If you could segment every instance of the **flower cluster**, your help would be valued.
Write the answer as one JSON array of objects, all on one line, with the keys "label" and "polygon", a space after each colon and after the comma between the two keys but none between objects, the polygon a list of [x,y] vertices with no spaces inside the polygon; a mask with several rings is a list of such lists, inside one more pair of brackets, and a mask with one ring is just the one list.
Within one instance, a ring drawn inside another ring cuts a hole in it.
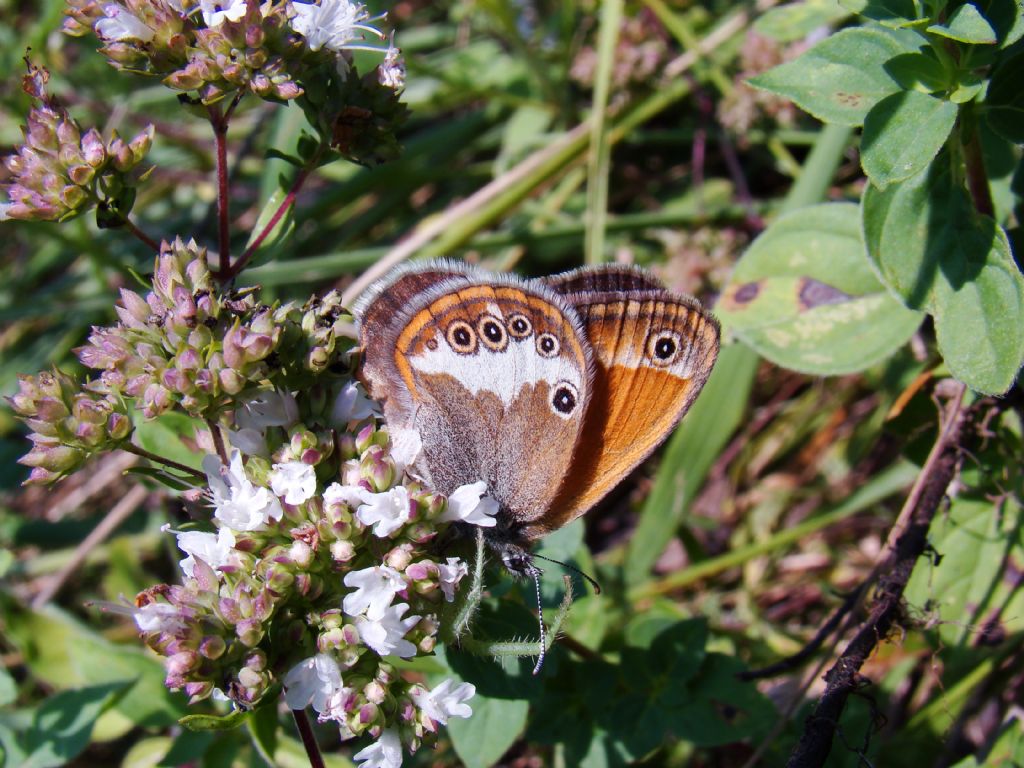
[{"label": "flower cluster", "polygon": [[88,388],[97,392],[120,393],[137,399],[146,417],[155,417],[176,403],[193,415],[210,415],[214,406],[267,378],[269,366],[267,360],[281,342],[285,322],[295,306],[267,307],[258,305],[252,293],[218,294],[214,290],[205,250],[191,242],[164,243],[156,260],[152,291],[145,298],[124,288],[117,311],[121,322],[113,328],[94,328],[86,345],[76,350],[83,365],[103,372]]},{"label": "flower cluster", "polygon": [[468,567],[458,556],[439,559],[427,547],[453,520],[493,525],[496,506],[481,482],[459,489],[446,499],[408,478],[391,453],[390,438],[355,381],[339,379],[330,412],[346,422],[335,434],[335,450],[326,450],[314,438],[321,428],[294,421],[303,408],[289,392],[265,393],[259,401],[235,414],[249,433],[230,432],[232,443],[254,444],[259,436],[269,455],[245,455],[235,446],[227,466],[214,455],[203,461],[215,531],[176,531],[184,583],[180,586],[158,585],[138,595],[135,619],[147,645],[166,658],[166,685],[186,690],[196,701],[216,694],[247,708],[259,701],[280,681],[290,709],[314,708],[320,721],[336,723],[343,740],[367,734],[376,741],[354,756],[367,765],[398,767],[404,750],[414,751],[452,717],[469,717],[473,685],[447,680],[432,688],[402,678],[388,658],[432,654],[439,637],[441,607],[454,600]]},{"label": "flower cluster", "polygon": [[153,418],[174,407],[203,420],[210,428],[198,444],[220,447],[201,462],[205,481],[185,495],[193,501],[204,499],[213,509],[211,524],[174,531],[181,552],[181,585],[157,585],[137,595],[134,618],[146,644],[165,659],[166,684],[200,700],[216,695],[248,708],[282,689],[293,710],[312,706],[321,721],[335,723],[343,739],[367,736],[374,742],[356,755],[368,766],[399,766],[402,754],[432,740],[449,718],[469,716],[473,685],[448,680],[432,687],[399,675],[392,660],[433,653],[468,568],[461,558],[439,553],[433,543],[451,524],[494,526],[497,507],[482,481],[464,486],[445,498],[410,477],[405,471],[418,447],[393,445],[376,407],[350,373],[351,318],[334,292],[306,304],[262,305],[255,289],[218,292],[201,248],[178,240],[162,247],[147,296],[123,290],[116,327],[94,328],[87,345],[77,351],[83,363],[102,372],[82,385],[60,372],[25,378],[11,403],[34,432],[35,448],[22,460],[32,465],[35,482],[52,482],[78,466],[93,451],[126,445],[131,436],[130,406]]},{"label": "flower cluster", "polygon": [[115,216],[126,214],[124,201],[131,198],[131,191],[138,183],[137,168],[149,151],[153,136],[153,127],[149,126],[127,143],[115,133],[106,143],[96,129],[84,131],[65,109],[48,96],[45,87],[49,73],[33,67],[25,77],[23,88],[36,102],[29,113],[24,131],[25,140],[16,153],[3,158],[12,180],[6,187],[7,202],[0,203],[0,220],[11,219],[61,221],[71,218],[100,203]]},{"label": "flower cluster", "polygon": [[29,484],[46,484],[54,482],[79,468],[93,452],[115,449],[130,436],[132,428],[126,404],[120,397],[81,391],[77,381],[57,370],[41,373],[34,377],[19,376],[19,391],[7,400],[32,431],[30,438],[34,446],[19,462],[32,468]]},{"label": "flower cluster", "polygon": [[[159,76],[167,86],[182,91],[198,91],[201,102],[212,103],[232,92],[251,92],[260,97],[282,101],[298,98],[307,89],[303,81],[318,67],[348,70],[351,50],[363,48],[392,52],[393,47],[369,42],[368,38],[383,40],[384,36],[372,23],[383,17],[371,17],[362,4],[344,0],[318,0],[314,2],[235,0],[214,3],[207,0],[70,0],[64,31],[79,36],[91,30],[104,44],[102,50],[114,67]],[[382,64],[381,79],[390,78],[398,65],[393,59]]]}]

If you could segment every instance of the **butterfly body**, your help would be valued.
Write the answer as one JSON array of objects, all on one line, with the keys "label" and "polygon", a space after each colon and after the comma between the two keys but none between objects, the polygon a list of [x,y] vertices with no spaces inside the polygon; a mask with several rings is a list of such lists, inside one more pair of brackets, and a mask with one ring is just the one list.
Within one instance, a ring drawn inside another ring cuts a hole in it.
[{"label": "butterfly body", "polygon": [[488,538],[513,572],[529,563],[528,542],[562,526],[589,509],[662,442],[695,399],[712,368],[719,346],[717,322],[693,300],[669,292],[643,270],[611,266],[588,268],[541,280],[526,280],[443,261],[399,269],[372,287],[355,307],[363,355],[362,376],[372,396],[381,401],[393,437],[414,447],[410,468],[441,493],[449,494],[459,486],[483,480],[500,506],[497,526]]}]

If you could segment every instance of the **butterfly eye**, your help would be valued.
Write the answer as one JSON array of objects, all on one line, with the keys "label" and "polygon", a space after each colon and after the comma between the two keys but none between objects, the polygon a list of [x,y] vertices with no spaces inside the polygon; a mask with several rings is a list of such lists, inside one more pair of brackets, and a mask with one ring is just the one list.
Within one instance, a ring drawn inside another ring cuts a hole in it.
[{"label": "butterfly eye", "polygon": [[507,346],[508,338],[505,328],[499,320],[490,314],[485,314],[478,320],[477,327],[481,340],[485,346],[494,351],[502,351]]},{"label": "butterfly eye", "polygon": [[449,344],[454,351],[459,354],[466,355],[472,354],[476,351],[477,345],[477,339],[476,334],[470,324],[461,320],[456,320],[449,325],[446,332],[446,338]]},{"label": "butterfly eye", "polygon": [[674,363],[678,358],[681,346],[679,334],[673,331],[663,330],[652,333],[649,337],[646,346],[646,356],[655,366],[666,367]]},{"label": "butterfly eye", "polygon": [[558,355],[560,347],[558,339],[552,333],[542,333],[537,340],[537,348],[540,355],[545,358],[552,358]]},{"label": "butterfly eye", "polygon": [[522,314],[511,314],[508,319],[508,324],[509,334],[515,339],[522,339],[527,337],[531,334],[533,329],[532,324],[528,318]]},{"label": "butterfly eye", "polygon": [[556,414],[568,418],[576,409],[578,402],[578,392],[575,386],[565,381],[558,383],[554,390],[551,400],[551,405]]}]

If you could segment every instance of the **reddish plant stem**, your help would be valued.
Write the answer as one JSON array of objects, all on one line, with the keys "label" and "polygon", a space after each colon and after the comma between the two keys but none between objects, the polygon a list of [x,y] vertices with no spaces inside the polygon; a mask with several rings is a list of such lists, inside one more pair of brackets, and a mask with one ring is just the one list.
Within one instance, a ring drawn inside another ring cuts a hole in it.
[{"label": "reddish plant stem", "polygon": [[310,722],[305,710],[291,710],[311,767],[312,768],[326,768]]},{"label": "reddish plant stem", "polygon": [[215,274],[218,280],[224,281],[228,278],[230,271],[229,202],[229,185],[227,161],[227,136],[228,120],[226,115],[222,113],[218,105],[209,105],[208,110],[215,138],[216,158],[218,223],[219,246],[218,265]]},{"label": "reddish plant stem", "polygon": [[152,250],[156,252],[160,251],[160,244],[145,233],[133,222],[127,216],[123,220],[123,225],[130,233]]},{"label": "reddish plant stem", "polygon": [[283,216],[294,203],[298,193],[310,174],[311,167],[301,169],[296,177],[288,193],[270,219],[241,256],[231,267],[224,279],[230,279],[239,273],[246,265]]},{"label": "reddish plant stem", "polygon": [[205,480],[205,476],[193,468],[175,461],[160,456],[132,443],[126,442],[118,446],[123,450],[146,459],[154,463],[163,465],[170,468],[177,470],[186,474],[197,480]]},{"label": "reddish plant stem", "polygon": [[229,458],[221,431],[218,425],[211,419],[207,418],[206,423],[210,431],[211,435],[217,454],[225,466],[229,464]]},{"label": "reddish plant stem", "polygon": [[929,527],[945,496],[947,488],[954,478],[961,449],[961,434],[966,416],[961,409],[966,387],[960,384],[946,408],[935,444],[891,532],[884,550],[886,554],[869,580],[878,579],[868,617],[825,676],[826,687],[812,713],[807,719],[799,741],[786,764],[788,768],[820,768],[826,764],[846,701],[868,681],[860,673],[861,667],[900,621],[904,612],[902,596],[918,558],[925,552]]},{"label": "reddish plant stem", "polygon": [[969,126],[969,138],[964,142],[963,146],[967,185],[976,209],[980,213],[990,217],[994,217],[995,211],[988,178],[984,162],[977,123],[972,120],[973,124]]}]

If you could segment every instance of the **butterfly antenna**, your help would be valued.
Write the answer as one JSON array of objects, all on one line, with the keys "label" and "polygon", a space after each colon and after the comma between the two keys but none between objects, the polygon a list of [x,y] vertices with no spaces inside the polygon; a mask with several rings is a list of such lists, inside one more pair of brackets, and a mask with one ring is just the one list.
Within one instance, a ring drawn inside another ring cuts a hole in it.
[{"label": "butterfly antenna", "polygon": [[538,658],[532,673],[534,675],[538,675],[544,663],[546,652],[546,631],[543,616],[543,611],[541,599],[540,576],[543,572],[531,563],[528,573],[533,578],[535,586],[535,592],[538,611],[540,646]]},{"label": "butterfly antenna", "polygon": [[543,556],[539,554],[533,553],[532,557],[550,562],[561,566],[579,575],[588,581],[594,589],[595,594],[601,594],[602,590],[599,583],[592,577],[583,571],[568,563]]}]

